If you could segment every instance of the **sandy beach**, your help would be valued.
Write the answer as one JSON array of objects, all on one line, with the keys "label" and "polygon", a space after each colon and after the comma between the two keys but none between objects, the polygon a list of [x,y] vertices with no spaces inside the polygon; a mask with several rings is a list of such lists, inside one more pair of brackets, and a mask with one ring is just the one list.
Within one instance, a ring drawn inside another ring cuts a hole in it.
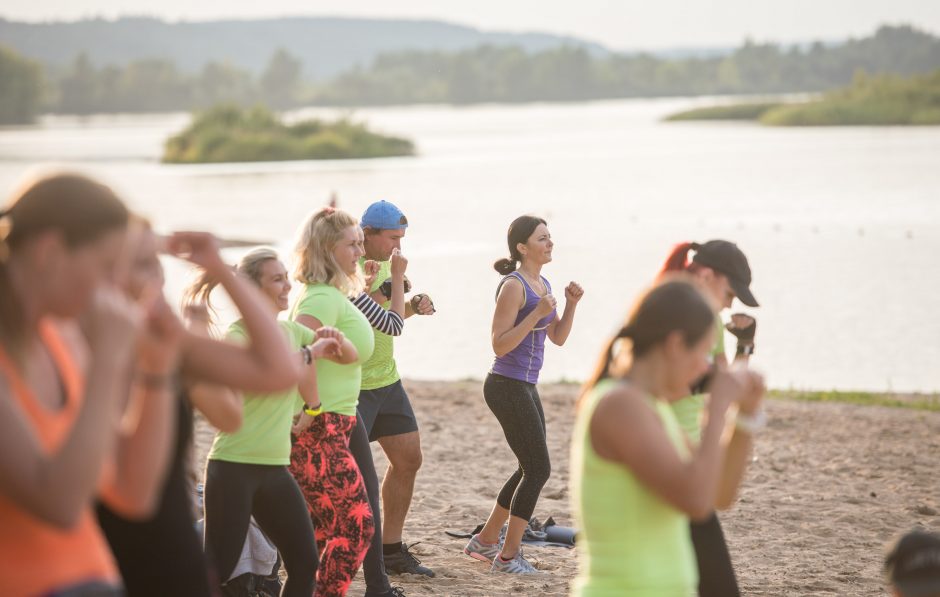
[{"label": "sandy beach", "polygon": [[[769,427],[758,437],[754,458],[736,507],[721,516],[743,593],[756,596],[885,595],[880,563],[885,544],[897,533],[919,525],[940,532],[940,413],[882,407],[772,400],[768,402]],[[485,519],[501,485],[515,465],[500,428],[482,399],[482,382],[405,382],[421,426],[424,461],[405,531],[406,542],[420,542],[412,551],[438,574],[434,579],[409,576],[393,577],[393,583],[404,587],[408,596],[440,595],[479,596],[520,595],[563,596],[576,572],[576,551],[558,548],[529,548],[526,553],[545,573],[531,578],[488,574],[486,565],[462,554],[464,541],[444,535],[445,529],[469,530]],[[577,385],[546,385],[539,387],[546,413],[553,472],[534,514],[542,520],[552,515],[559,524],[572,525],[569,507],[568,451]],[[202,470],[213,431],[201,420],[197,426],[197,470]],[[372,445],[381,477],[387,464],[377,443]],[[348,594],[357,597],[365,592],[360,574]]]}]

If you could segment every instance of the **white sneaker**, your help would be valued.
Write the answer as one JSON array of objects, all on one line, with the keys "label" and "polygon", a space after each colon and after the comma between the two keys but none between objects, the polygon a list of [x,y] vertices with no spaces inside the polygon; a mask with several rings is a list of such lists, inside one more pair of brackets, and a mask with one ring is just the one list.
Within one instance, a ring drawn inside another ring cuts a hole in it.
[{"label": "white sneaker", "polygon": [[494,558],[492,563],[491,572],[518,574],[539,574],[540,572],[527,560],[523,556],[521,548],[518,553],[509,561],[503,561],[501,557]]},{"label": "white sneaker", "polygon": [[474,534],[471,538],[466,546],[463,550],[465,554],[478,560],[490,563],[499,555],[502,547],[502,543],[487,544],[481,541],[478,534]]}]

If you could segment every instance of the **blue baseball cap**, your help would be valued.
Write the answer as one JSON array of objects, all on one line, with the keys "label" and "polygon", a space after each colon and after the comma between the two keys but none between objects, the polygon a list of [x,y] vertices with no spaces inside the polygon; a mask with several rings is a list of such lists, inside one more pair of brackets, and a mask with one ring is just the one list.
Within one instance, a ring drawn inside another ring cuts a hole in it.
[{"label": "blue baseball cap", "polygon": [[381,200],[370,205],[364,212],[360,222],[361,227],[369,227],[382,230],[397,230],[407,228],[408,224],[407,219],[401,210],[393,204],[384,200]]}]

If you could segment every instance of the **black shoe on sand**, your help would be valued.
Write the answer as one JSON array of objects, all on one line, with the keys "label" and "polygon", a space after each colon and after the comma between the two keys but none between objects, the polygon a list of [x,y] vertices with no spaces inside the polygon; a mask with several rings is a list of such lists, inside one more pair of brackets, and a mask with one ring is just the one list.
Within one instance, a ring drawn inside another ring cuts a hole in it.
[{"label": "black shoe on sand", "polygon": [[364,597],[406,597],[404,590],[400,587],[391,587],[388,591],[380,594],[374,593],[366,593]]},{"label": "black shoe on sand", "polygon": [[435,573],[429,568],[421,565],[420,560],[410,552],[410,547],[416,544],[408,545],[402,542],[400,551],[396,553],[384,555],[384,561],[387,574],[391,575],[404,574],[406,573],[434,577]]}]

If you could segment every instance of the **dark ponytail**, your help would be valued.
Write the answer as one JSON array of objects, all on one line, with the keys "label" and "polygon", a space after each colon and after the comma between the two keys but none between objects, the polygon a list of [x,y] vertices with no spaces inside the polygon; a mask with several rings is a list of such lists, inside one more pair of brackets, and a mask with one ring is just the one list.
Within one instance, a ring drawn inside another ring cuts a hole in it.
[{"label": "dark ponytail", "polygon": [[617,353],[618,343],[621,352],[628,350],[633,360],[643,357],[675,331],[681,332],[687,346],[692,346],[701,340],[715,324],[715,315],[706,297],[684,276],[671,275],[643,295],[628,317],[626,322],[610,340],[601,354],[593,375],[585,385],[578,403],[598,382],[612,376],[611,368]]},{"label": "dark ponytail", "polygon": [[515,219],[510,225],[507,236],[507,241],[510,257],[497,260],[494,264],[494,269],[502,275],[507,275],[517,270],[517,264],[522,261],[522,257],[517,248],[517,244],[525,244],[539,225],[548,225],[544,219],[528,215],[524,215]]},{"label": "dark ponytail", "polygon": [[513,259],[504,258],[497,260],[494,264],[494,269],[503,276],[508,275],[517,270],[517,261]]}]

